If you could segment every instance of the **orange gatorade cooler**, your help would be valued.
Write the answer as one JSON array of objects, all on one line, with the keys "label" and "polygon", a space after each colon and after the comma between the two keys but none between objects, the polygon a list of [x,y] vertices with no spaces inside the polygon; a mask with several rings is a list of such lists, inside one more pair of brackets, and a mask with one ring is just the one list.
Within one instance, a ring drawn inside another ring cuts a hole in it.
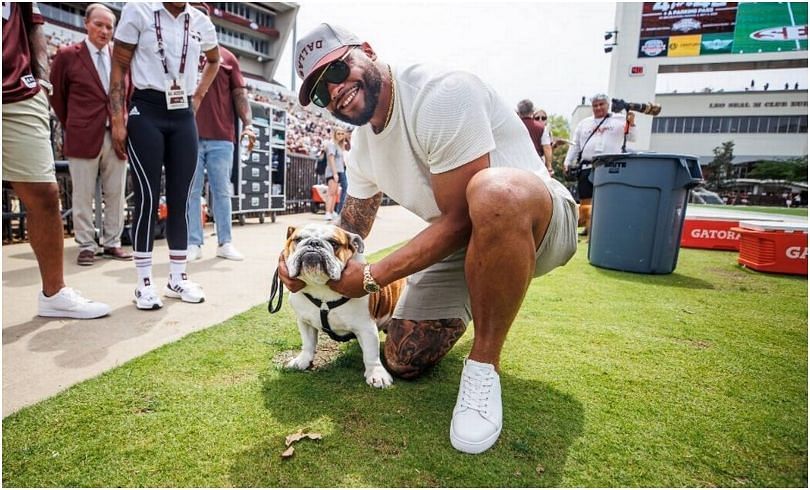
[{"label": "orange gatorade cooler", "polygon": [[738,263],[746,267],[762,272],[802,275],[808,275],[808,245],[807,224],[794,222],[752,221],[741,221],[738,227],[732,229],[740,234],[740,243]]},{"label": "orange gatorade cooler", "polygon": [[735,251],[739,250],[739,242],[740,236],[739,232],[733,230],[739,226],[739,220],[729,218],[725,219],[721,218],[703,218],[705,217],[693,218],[687,216],[684,221],[683,230],[680,243],[682,247],[690,248],[724,250]]}]

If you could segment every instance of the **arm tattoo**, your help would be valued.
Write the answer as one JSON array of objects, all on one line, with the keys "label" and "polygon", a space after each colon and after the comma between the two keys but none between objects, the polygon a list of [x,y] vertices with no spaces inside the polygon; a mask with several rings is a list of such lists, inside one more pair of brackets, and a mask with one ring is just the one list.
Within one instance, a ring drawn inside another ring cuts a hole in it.
[{"label": "arm tattoo", "polygon": [[109,95],[113,117],[118,117],[124,110],[126,91],[124,79],[129,68],[134,51],[136,46],[132,44],[116,41],[113,51],[111,72],[110,79]]},{"label": "arm tattoo", "polygon": [[252,115],[250,106],[246,94],[247,92],[245,88],[237,88],[232,90],[232,96],[237,114],[244,126],[248,126],[252,124]]},{"label": "arm tattoo", "polygon": [[32,52],[32,61],[31,65],[34,76],[39,79],[48,80],[50,71],[48,59],[47,46],[47,42],[41,25],[36,25],[32,28],[30,41]]},{"label": "arm tattoo", "polygon": [[359,199],[351,196],[347,196],[340,217],[339,226],[347,231],[358,234],[364,239],[368,237],[382,199],[382,193],[379,193],[367,199]]},{"label": "arm tattoo", "polygon": [[388,368],[397,376],[406,379],[412,379],[440,361],[452,348],[466,330],[466,324],[459,318],[452,319],[428,320],[419,321],[399,319],[394,319],[388,327],[384,346],[385,362]]}]

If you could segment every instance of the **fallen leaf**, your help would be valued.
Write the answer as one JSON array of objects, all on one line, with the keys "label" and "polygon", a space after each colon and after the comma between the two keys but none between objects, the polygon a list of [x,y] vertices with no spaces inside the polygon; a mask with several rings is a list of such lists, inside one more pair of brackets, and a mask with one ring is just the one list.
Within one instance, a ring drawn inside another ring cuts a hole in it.
[{"label": "fallen leaf", "polygon": [[294,434],[288,435],[285,439],[285,443],[288,448],[292,443],[293,443],[300,440],[305,436],[302,430],[300,430]]},{"label": "fallen leaf", "polygon": [[308,433],[304,434],[304,436],[312,440],[320,440],[322,439],[322,435],[319,433]]},{"label": "fallen leaf", "polygon": [[292,456],[294,452],[294,446],[291,446],[287,448],[281,455],[282,458],[288,458]]},{"label": "fallen leaf", "polygon": [[539,474],[540,474],[544,473],[545,469],[542,465],[538,465],[536,468],[536,472]]}]

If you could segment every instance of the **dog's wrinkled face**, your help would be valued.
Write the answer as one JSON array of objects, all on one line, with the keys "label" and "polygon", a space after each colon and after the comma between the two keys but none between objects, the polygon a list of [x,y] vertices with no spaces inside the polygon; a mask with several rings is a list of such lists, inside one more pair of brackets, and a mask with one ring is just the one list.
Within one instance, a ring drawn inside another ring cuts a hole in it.
[{"label": "dog's wrinkled face", "polygon": [[297,278],[309,284],[324,284],[329,280],[339,280],[343,269],[350,258],[356,253],[362,253],[364,248],[362,238],[358,235],[346,231],[333,225],[323,224],[310,224],[300,228],[288,227],[287,241],[284,250],[284,255],[288,271],[290,277]]}]

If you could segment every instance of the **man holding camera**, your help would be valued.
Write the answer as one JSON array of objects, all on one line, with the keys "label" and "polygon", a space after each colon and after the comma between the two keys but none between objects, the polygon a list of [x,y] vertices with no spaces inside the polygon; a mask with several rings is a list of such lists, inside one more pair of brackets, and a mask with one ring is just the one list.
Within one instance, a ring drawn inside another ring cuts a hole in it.
[{"label": "man holding camera", "polygon": [[621,153],[625,140],[631,142],[635,141],[637,131],[634,122],[635,114],[628,109],[626,119],[622,118],[620,114],[610,114],[609,109],[609,100],[606,94],[597,94],[591,98],[593,116],[584,119],[577,126],[572,137],[572,143],[569,148],[564,164],[566,174],[577,178],[577,188],[580,201],[580,222],[585,228],[580,234],[584,236],[588,235],[590,228],[591,200],[593,193],[593,185],[588,179],[591,172],[593,158],[602,154]]}]

